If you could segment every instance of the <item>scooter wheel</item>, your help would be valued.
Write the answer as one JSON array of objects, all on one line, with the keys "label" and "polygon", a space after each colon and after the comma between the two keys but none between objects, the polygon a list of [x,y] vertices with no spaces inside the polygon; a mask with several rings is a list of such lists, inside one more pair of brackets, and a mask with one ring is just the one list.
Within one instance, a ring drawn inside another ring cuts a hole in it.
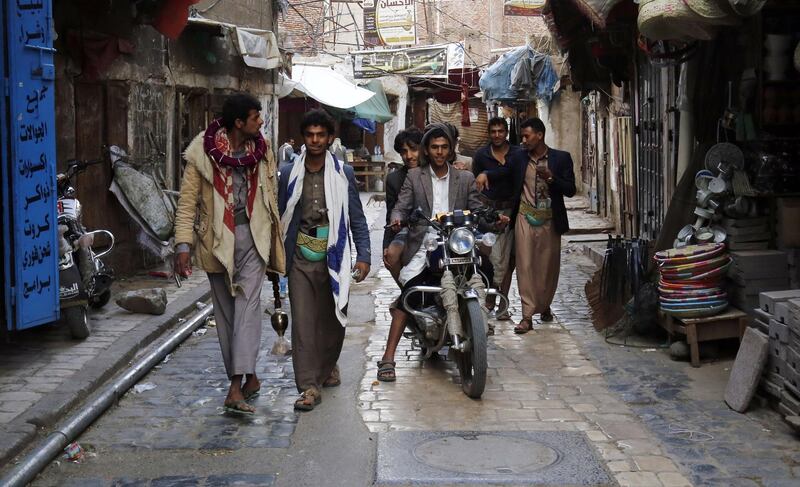
[{"label": "scooter wheel", "polygon": [[103,307],[110,301],[111,295],[111,291],[112,290],[108,289],[97,296],[89,298],[89,305],[94,309],[99,309]]},{"label": "scooter wheel", "polygon": [[77,339],[86,339],[91,333],[86,307],[82,306],[74,306],[62,310],[62,320],[66,323],[69,328],[72,338]]}]

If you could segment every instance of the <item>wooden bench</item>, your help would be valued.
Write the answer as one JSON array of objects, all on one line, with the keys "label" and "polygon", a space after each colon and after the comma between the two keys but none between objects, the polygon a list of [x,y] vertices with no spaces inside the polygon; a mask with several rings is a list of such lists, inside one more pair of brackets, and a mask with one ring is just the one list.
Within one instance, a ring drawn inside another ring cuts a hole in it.
[{"label": "wooden bench", "polygon": [[700,367],[699,348],[700,342],[731,338],[737,338],[741,340],[748,323],[748,315],[734,307],[729,306],[723,313],[714,316],[694,318],[680,318],[664,313],[658,323],[669,333],[670,339],[677,332],[685,335],[690,349],[691,363],[692,367]]}]

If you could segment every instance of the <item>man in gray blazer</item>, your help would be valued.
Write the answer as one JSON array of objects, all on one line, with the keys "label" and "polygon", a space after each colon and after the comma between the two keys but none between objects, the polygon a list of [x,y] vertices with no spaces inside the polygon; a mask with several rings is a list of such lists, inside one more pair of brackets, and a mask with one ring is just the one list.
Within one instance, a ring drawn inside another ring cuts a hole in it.
[{"label": "man in gray blazer", "polygon": [[[474,180],[474,176],[471,172],[454,169],[451,164],[454,158],[455,138],[450,128],[443,124],[432,124],[427,127],[421,143],[422,151],[419,167],[409,171],[391,216],[392,227],[397,232],[415,209],[420,208],[425,215],[430,217],[437,213],[458,210],[475,210],[483,207]],[[399,275],[399,280],[404,289],[420,284],[430,277],[426,270],[426,251],[422,244],[426,233],[433,230],[427,226],[420,225],[410,228],[401,260],[402,268]],[[396,380],[394,356],[408,317],[407,311],[395,306],[391,311],[392,321],[385,352],[378,364],[378,380],[389,382]],[[507,224],[510,218],[503,216],[500,220],[501,224]]]}]

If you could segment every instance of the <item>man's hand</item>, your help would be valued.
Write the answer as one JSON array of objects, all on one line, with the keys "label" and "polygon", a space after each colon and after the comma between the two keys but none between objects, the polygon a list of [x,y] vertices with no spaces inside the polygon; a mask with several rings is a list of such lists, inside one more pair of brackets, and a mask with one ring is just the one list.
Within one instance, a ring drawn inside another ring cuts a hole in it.
[{"label": "man's hand", "polygon": [[485,173],[481,173],[476,177],[475,182],[478,192],[482,192],[485,189],[489,189],[489,181],[488,177]]},{"label": "man's hand", "polygon": [[175,273],[182,277],[188,278],[192,273],[190,254],[189,252],[181,252],[176,254],[174,263],[174,267]]},{"label": "man's hand", "polygon": [[462,170],[466,170],[466,164],[462,161],[454,161],[453,164],[452,164],[455,169]]},{"label": "man's hand", "polygon": [[551,172],[548,167],[544,166],[542,167],[537,167],[536,171],[538,176],[545,180],[552,178],[553,176]]},{"label": "man's hand", "polygon": [[508,215],[501,214],[498,218],[496,225],[498,229],[502,230],[503,229],[510,223],[510,219]]},{"label": "man's hand", "polygon": [[402,222],[398,219],[396,219],[392,221],[390,225],[392,230],[396,233],[400,231],[401,230]]},{"label": "man's hand", "polygon": [[353,272],[358,274],[355,277],[355,282],[361,282],[366,278],[369,273],[370,269],[370,264],[363,262],[357,262],[353,268]]}]

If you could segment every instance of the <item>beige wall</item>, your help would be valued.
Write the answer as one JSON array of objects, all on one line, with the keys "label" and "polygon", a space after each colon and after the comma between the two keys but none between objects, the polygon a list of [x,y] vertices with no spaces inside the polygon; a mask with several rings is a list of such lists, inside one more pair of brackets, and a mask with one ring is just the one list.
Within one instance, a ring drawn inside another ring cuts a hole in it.
[{"label": "beige wall", "polygon": [[[543,118],[547,126],[546,143],[555,148],[569,152],[572,156],[576,178],[576,186],[579,194],[583,192],[583,184],[580,175],[582,155],[581,122],[580,93],[576,93],[569,90],[562,90],[550,106],[549,117]],[[546,110],[540,107],[540,115],[544,115]]]}]

